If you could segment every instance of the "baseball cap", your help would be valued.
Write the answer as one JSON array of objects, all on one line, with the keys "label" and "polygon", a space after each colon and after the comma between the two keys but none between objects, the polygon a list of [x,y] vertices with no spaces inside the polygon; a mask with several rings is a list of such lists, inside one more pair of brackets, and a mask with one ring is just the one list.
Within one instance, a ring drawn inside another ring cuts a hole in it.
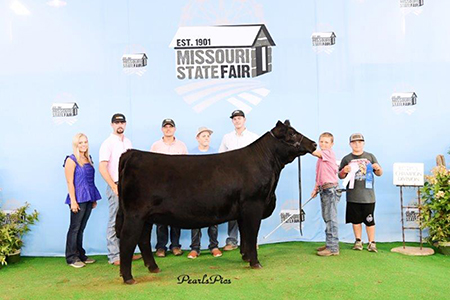
[{"label": "baseball cap", "polygon": [[349,140],[351,141],[349,142],[358,141],[364,141],[364,136],[360,133],[355,133],[351,135]]},{"label": "baseball cap", "polygon": [[241,110],[234,110],[231,115],[230,118],[235,118],[233,117],[240,116],[245,117],[245,115],[243,111]]},{"label": "baseball cap", "polygon": [[162,127],[164,127],[166,125],[170,125],[174,127],[176,127],[175,124],[175,122],[171,119],[164,119],[162,123]]},{"label": "baseball cap", "polygon": [[126,122],[126,119],[124,115],[120,113],[117,113],[113,115],[111,119],[111,123],[118,122]]},{"label": "baseball cap", "polygon": [[196,132],[196,137],[201,133],[205,131],[206,131],[210,133],[210,136],[213,132],[212,130],[206,127],[199,127],[197,133]]}]

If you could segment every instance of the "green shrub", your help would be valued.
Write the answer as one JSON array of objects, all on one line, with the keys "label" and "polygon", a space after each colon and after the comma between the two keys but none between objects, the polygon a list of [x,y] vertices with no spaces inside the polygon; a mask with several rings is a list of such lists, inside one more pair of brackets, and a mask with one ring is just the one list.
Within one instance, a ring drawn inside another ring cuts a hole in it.
[{"label": "green shrub", "polygon": [[423,188],[421,188],[421,198],[422,202],[421,209],[421,225],[422,229],[428,228],[429,234],[428,241],[432,244],[446,242],[450,242],[450,170],[447,170],[445,166],[439,166],[432,169],[431,174],[433,175],[425,176],[425,182]]},{"label": "green shrub", "polygon": [[38,219],[38,213],[35,209],[30,215],[26,211],[29,207],[29,205],[27,202],[25,205],[15,210],[10,214],[6,214],[4,211],[0,210],[0,264],[6,265],[6,257],[15,253],[20,250],[23,245],[23,237],[30,229],[30,225],[33,225]]}]

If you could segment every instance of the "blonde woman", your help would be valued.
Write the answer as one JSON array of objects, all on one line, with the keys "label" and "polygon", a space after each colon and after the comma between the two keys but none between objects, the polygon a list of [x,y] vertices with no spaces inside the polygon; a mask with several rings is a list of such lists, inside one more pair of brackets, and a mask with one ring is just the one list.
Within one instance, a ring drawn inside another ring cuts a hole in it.
[{"label": "blonde woman", "polygon": [[66,262],[71,266],[77,268],[83,267],[88,263],[93,263],[96,261],[87,257],[82,245],[83,239],[83,233],[90,215],[92,209],[97,206],[97,200],[101,199],[100,193],[96,187],[94,181],[95,171],[92,160],[89,154],[89,146],[87,136],[82,133],[77,133],[72,140],[73,154],[66,157],[64,164],[66,181],[67,181],[68,193],[65,204],[68,204],[71,211],[70,216],[70,226],[67,234],[66,249]]}]

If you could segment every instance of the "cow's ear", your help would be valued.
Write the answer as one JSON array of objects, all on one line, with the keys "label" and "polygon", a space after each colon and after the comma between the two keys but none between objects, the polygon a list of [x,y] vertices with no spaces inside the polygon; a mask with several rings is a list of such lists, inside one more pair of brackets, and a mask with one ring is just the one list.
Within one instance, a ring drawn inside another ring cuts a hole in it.
[{"label": "cow's ear", "polygon": [[275,136],[276,137],[280,139],[285,137],[287,130],[287,126],[280,121],[278,121],[275,128],[272,131]]},{"label": "cow's ear", "polygon": [[290,123],[291,122],[287,119],[288,120],[285,120],[284,124],[287,126],[291,126]]}]

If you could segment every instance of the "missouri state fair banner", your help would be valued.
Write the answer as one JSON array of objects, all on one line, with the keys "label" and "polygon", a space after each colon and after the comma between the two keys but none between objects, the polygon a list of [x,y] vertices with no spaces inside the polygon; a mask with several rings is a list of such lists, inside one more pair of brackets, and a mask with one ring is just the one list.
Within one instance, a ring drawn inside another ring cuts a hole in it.
[{"label": "missouri state fair banner", "polygon": [[177,78],[182,80],[185,79],[220,79],[249,78],[259,76],[272,70],[272,48],[275,44],[264,25],[231,25],[227,26],[193,27],[180,27],[170,45],[175,49]]},{"label": "missouri state fair banner", "polygon": [[[119,112],[126,116],[125,136],[131,140],[133,148],[149,151],[152,144],[162,138],[161,121],[170,117],[176,124],[175,138],[186,144],[189,151],[197,147],[196,132],[200,126],[212,129],[211,147],[217,150],[224,135],[235,130],[229,115],[238,108],[246,113],[246,129],[261,136],[274,127],[277,121],[289,119],[294,128],[317,143],[321,132],[331,132],[335,138],[333,147],[338,161],[351,152],[349,136],[357,131],[365,136],[364,150],[375,155],[384,171],[381,177],[374,176],[376,240],[381,242],[402,240],[398,189],[394,183],[394,162],[413,162],[423,164],[424,176],[434,167],[436,154],[448,155],[449,141],[436,135],[448,127],[447,73],[450,66],[450,36],[434,29],[449,27],[450,1],[398,0],[275,1],[265,0],[193,0],[164,2],[146,1],[109,1],[107,7],[102,0],[82,1],[43,1],[39,6],[31,1],[15,0],[15,6],[4,5],[0,11],[0,43],[2,50],[0,76],[0,117],[5,128],[0,144],[0,209],[10,210],[27,202],[40,213],[40,220],[25,237],[24,255],[64,255],[70,212],[64,201],[68,193],[63,166],[65,156],[72,154],[72,137],[81,131],[89,138],[89,152],[94,162],[96,183],[102,197],[90,217],[84,235],[84,246],[89,254],[105,254],[109,207],[105,182],[98,170],[100,145],[112,133],[111,116]],[[258,244],[288,241],[325,241],[319,196],[303,207],[305,215],[299,216],[299,174],[303,204],[309,199],[315,184],[315,157],[308,154],[301,158],[301,173],[295,160],[282,170],[276,191],[277,202],[273,214],[261,223]],[[344,242],[354,242],[352,227],[345,223],[346,198],[344,192],[338,205],[339,239]],[[181,248],[188,250],[191,243],[191,231],[182,229]],[[219,246],[223,248],[227,235],[227,223],[219,226]],[[416,173],[408,167],[402,171],[402,179],[412,180]],[[419,241],[418,232],[409,232],[406,240]],[[206,250],[209,240],[205,230],[200,246]],[[153,229],[152,246],[156,243],[156,235]],[[302,218],[303,236],[299,230]]]}]

